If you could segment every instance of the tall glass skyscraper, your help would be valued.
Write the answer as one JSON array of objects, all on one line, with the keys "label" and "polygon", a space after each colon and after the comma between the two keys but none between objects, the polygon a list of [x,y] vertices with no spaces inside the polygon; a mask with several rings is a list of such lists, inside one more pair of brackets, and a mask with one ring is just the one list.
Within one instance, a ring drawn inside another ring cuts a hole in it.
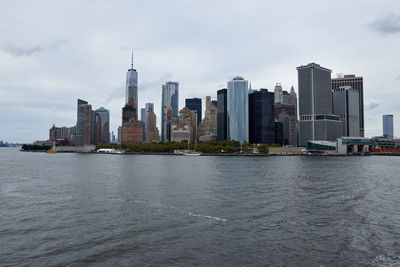
[{"label": "tall glass skyscraper", "polygon": [[127,71],[126,82],[126,91],[125,104],[128,104],[130,99],[133,98],[134,109],[135,108],[137,112],[138,110],[138,72],[133,67],[133,53],[132,55],[131,68]]},{"label": "tall glass skyscraper", "polygon": [[170,138],[170,120],[173,118],[178,117],[179,105],[179,83],[171,81],[162,86],[162,95],[161,118],[161,142],[169,142]]},{"label": "tall glass skyscraper", "polygon": [[100,122],[101,124],[97,127],[99,130],[97,132],[98,137],[97,138],[101,145],[102,144],[109,144],[110,142],[109,124],[110,118],[110,111],[102,107],[95,111],[100,117],[101,121]]},{"label": "tall glass skyscraper", "polygon": [[189,98],[185,99],[185,106],[189,108],[190,110],[198,112],[197,113],[197,124],[199,125],[202,119],[202,102],[200,98]]},{"label": "tall glass skyscraper", "polygon": [[242,143],[249,141],[249,137],[248,102],[248,81],[239,76],[230,81],[227,82],[227,103],[228,125],[228,137],[229,139],[238,141]]},{"label": "tall glass skyscraper", "polygon": [[393,115],[391,114],[387,114],[389,115],[383,115],[383,135],[388,138],[391,139],[393,139],[394,135],[393,128]]}]

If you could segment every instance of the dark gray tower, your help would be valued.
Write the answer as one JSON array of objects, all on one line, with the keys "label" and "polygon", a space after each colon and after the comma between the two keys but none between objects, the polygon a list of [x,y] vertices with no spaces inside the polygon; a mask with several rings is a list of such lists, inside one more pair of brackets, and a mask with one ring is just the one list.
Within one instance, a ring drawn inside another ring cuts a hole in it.
[{"label": "dark gray tower", "polygon": [[217,104],[218,102],[217,109],[217,141],[223,141],[227,139],[228,138],[227,133],[227,89],[221,89],[217,91]]},{"label": "dark gray tower", "polygon": [[309,140],[314,140],[335,141],[337,137],[341,137],[342,127],[338,116],[332,114],[332,102],[331,79],[331,70],[324,68],[319,65],[314,63],[307,64],[309,65],[297,67],[298,73],[299,110],[300,120],[299,140],[300,146],[306,146]]}]

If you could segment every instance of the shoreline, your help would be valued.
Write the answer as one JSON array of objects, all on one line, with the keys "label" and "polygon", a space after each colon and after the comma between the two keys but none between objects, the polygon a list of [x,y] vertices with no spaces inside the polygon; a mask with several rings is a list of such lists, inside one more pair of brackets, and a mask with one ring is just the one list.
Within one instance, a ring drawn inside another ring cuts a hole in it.
[{"label": "shoreline", "polygon": [[[317,157],[319,156],[324,157],[335,157],[358,156],[400,156],[400,153],[383,153],[371,152],[371,153],[360,155],[362,154],[351,154],[347,155],[337,154],[264,154],[230,153],[203,153],[199,156],[224,156],[233,157],[237,156],[250,157],[273,157],[290,156],[294,156]],[[176,154],[168,152],[137,152],[115,153],[108,153],[88,152],[66,151],[59,151],[56,153],[73,153],[86,154],[90,154],[121,155],[149,155],[172,156],[185,156],[182,154]],[[32,150],[30,151],[20,150],[20,152],[46,153],[48,150]]]}]

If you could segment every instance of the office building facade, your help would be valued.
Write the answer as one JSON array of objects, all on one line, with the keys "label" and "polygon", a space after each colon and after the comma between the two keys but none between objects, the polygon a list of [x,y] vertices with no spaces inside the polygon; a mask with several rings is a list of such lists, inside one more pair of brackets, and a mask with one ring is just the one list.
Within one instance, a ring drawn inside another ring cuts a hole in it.
[{"label": "office building facade", "polygon": [[217,107],[212,103],[211,98],[210,96],[206,96],[206,107],[205,114],[204,118],[198,128],[198,132],[199,140],[202,141],[215,141],[217,137]]},{"label": "office building facade", "polygon": [[227,100],[228,134],[228,138],[231,140],[235,140],[241,142],[249,142],[249,124],[248,117],[248,81],[238,76],[227,82]]},{"label": "office building facade", "polygon": [[185,106],[189,108],[190,110],[198,112],[197,113],[197,124],[199,125],[202,119],[202,100],[199,98],[189,98],[185,99]]},{"label": "office building facade", "polygon": [[109,144],[110,142],[110,128],[109,130],[110,124],[110,114],[109,110],[108,110],[103,107],[101,107],[95,111],[97,116],[95,116],[100,118],[98,119],[101,119],[96,121],[97,125],[96,127],[97,131],[96,132],[97,140],[97,144]]},{"label": "office building facade", "polygon": [[126,87],[125,104],[129,104],[130,99],[133,99],[134,107],[138,112],[138,72],[133,67],[133,53],[132,55],[131,68],[127,70],[126,81]]},{"label": "office building facade", "polygon": [[335,141],[337,137],[340,137],[342,130],[341,121],[339,120],[339,116],[332,114],[332,101],[331,78],[331,70],[324,68],[319,65],[314,63],[307,64],[309,65],[297,67],[298,75],[299,114],[300,118],[299,127],[299,140],[300,146],[306,146],[309,140]]},{"label": "office building facade", "polygon": [[178,117],[179,99],[179,82],[168,82],[164,85],[162,85],[162,92],[161,115],[161,142],[170,142],[170,120],[173,118]]},{"label": "office building facade", "polygon": [[332,77],[331,84],[332,90],[338,89],[342,86],[349,86],[354,89],[358,91],[359,95],[359,111],[360,117],[359,121],[360,125],[359,127],[360,129],[360,135],[358,136],[364,137],[365,135],[364,120],[364,100],[363,95],[364,97],[363,86],[363,77],[354,75],[350,75],[344,75],[343,77],[333,78]]},{"label": "office building facade", "polygon": [[332,93],[333,95],[333,113],[339,116],[342,123],[342,136],[349,137],[360,137],[361,132],[360,129],[359,99],[359,91],[353,89],[349,86],[342,86],[337,89],[333,89]]},{"label": "office building facade", "polygon": [[383,115],[383,136],[389,139],[393,139],[394,135],[393,126],[393,115],[391,114],[387,114],[389,115]]},{"label": "office building facade", "polygon": [[257,144],[274,144],[276,141],[276,128],[274,120],[274,93],[270,92],[266,89],[260,89],[259,91],[255,90],[249,94],[249,142]]},{"label": "office building facade", "polygon": [[217,110],[217,141],[223,141],[227,139],[227,89],[221,89],[217,91],[217,103],[218,101]]}]

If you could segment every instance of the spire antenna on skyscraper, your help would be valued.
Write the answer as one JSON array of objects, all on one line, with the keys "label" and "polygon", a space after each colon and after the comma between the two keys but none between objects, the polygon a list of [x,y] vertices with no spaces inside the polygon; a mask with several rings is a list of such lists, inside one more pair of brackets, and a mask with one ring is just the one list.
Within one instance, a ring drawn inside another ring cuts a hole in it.
[{"label": "spire antenna on skyscraper", "polygon": [[133,69],[133,51],[132,49],[131,62],[131,69]]}]

